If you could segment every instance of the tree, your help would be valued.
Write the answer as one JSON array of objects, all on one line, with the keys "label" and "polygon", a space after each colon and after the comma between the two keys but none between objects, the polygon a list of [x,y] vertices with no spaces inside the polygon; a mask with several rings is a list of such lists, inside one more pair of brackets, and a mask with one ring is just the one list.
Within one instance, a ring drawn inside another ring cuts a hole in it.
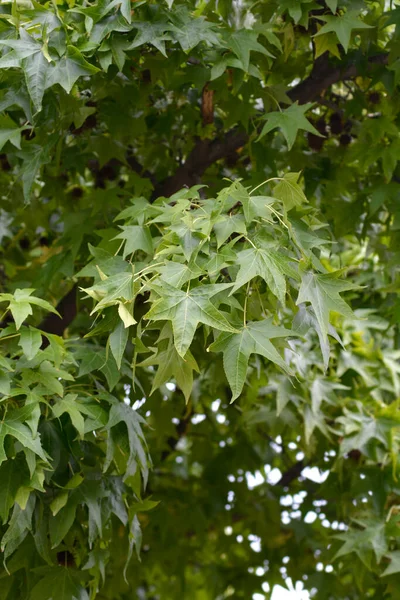
[{"label": "tree", "polygon": [[1,600],[80,600],[269,598],[273,585],[303,580],[312,597],[327,599],[399,598],[400,416],[399,320],[400,118],[399,112],[400,6],[381,0],[148,1],[15,0],[0,6],[1,293],[0,372],[0,438]]}]

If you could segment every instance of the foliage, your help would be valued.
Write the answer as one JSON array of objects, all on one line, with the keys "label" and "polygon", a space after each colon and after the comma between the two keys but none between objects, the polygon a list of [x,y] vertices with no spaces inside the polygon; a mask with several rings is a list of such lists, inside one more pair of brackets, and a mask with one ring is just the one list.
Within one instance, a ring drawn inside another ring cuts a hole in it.
[{"label": "foliage", "polygon": [[399,598],[400,415],[399,289],[399,5],[381,0],[265,0],[255,3],[230,1],[72,0],[49,2],[17,0],[0,5],[0,175],[1,189],[0,468],[1,600],[209,599],[269,597],[274,585],[300,580],[317,599]]}]

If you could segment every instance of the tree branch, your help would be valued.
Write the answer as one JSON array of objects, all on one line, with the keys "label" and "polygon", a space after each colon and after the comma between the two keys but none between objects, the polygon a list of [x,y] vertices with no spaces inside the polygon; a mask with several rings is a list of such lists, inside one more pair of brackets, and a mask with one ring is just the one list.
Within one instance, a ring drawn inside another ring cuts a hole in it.
[{"label": "tree branch", "polygon": [[292,481],[300,476],[303,470],[306,466],[303,460],[300,460],[295,463],[285,472],[284,472],[282,476],[276,485],[281,487],[285,487],[289,486]]},{"label": "tree branch", "polygon": [[[177,169],[175,173],[158,184],[155,188],[152,199],[162,196],[168,197],[185,186],[189,187],[201,183],[201,178],[207,168],[219,160],[229,156],[247,143],[249,136],[245,131],[238,128],[234,128],[226,133],[223,137],[212,140],[197,140],[185,163]],[[289,90],[288,95],[292,101],[301,104],[318,100],[324,92],[336,83],[354,78],[361,72],[370,73],[374,68],[386,65],[388,60],[388,54],[382,54],[369,57],[363,65],[355,62],[348,63],[344,68],[332,66],[326,53],[315,61],[312,71],[306,79]]]},{"label": "tree branch", "polygon": [[245,131],[235,128],[226,133],[224,137],[211,140],[203,139],[198,139],[192,150],[189,154],[184,164],[178,168],[174,174],[163,181],[156,186],[153,195],[154,199],[160,196],[164,196],[168,197],[180,189],[185,186],[189,187],[201,183],[201,177],[208,167],[243,146],[248,141],[248,135]]},{"label": "tree branch", "polygon": [[364,70],[368,74],[377,66],[383,66],[387,64],[388,60],[388,54],[382,54],[369,57],[364,66],[353,62],[348,64],[343,68],[332,66],[326,53],[315,61],[312,71],[308,77],[290,90],[287,94],[293,102],[299,102],[299,104],[303,104],[317,100],[326,90],[336,83],[354,78]]},{"label": "tree branch", "polygon": [[[168,197],[185,186],[189,187],[201,183],[202,176],[207,169],[217,161],[230,156],[247,143],[249,136],[243,129],[234,128],[221,137],[212,140],[204,139],[198,139],[183,165],[179,167],[174,174],[156,185],[153,194],[153,200],[162,195]],[[353,62],[349,63],[343,68],[331,65],[327,52],[315,61],[312,71],[308,77],[290,90],[288,95],[292,101],[302,104],[318,100],[324,92],[336,83],[354,78],[358,73],[369,74],[376,68],[386,65],[388,60],[388,54],[381,54],[369,57],[364,64]],[[41,329],[49,333],[62,334],[76,316],[76,285],[61,301],[57,308],[63,318],[61,319],[54,315],[48,315],[41,325]],[[139,174],[150,179],[154,183],[153,175],[144,169],[130,152],[127,157],[127,161],[132,169]]]}]

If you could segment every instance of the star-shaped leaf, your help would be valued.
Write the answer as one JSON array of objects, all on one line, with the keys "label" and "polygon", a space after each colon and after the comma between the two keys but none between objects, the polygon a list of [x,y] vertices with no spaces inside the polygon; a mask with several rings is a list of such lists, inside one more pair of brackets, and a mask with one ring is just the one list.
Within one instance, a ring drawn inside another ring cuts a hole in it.
[{"label": "star-shaped leaf", "polygon": [[[150,459],[146,454],[147,449],[145,439],[141,427],[144,422],[141,416],[134,410],[123,402],[116,402],[111,408],[108,422],[106,426],[107,431],[111,429],[121,422],[125,423],[127,429],[129,445],[129,454],[128,461],[125,473],[125,478],[134,473],[136,469],[136,465],[139,463],[145,486],[147,482]],[[107,444],[107,453],[103,470],[105,473],[113,459],[115,449],[113,438],[109,436]]]},{"label": "star-shaped leaf", "polygon": [[310,132],[319,137],[323,137],[308,120],[305,116],[305,114],[313,105],[313,103],[308,103],[301,105],[295,103],[280,112],[276,111],[269,113],[264,117],[267,121],[264,126],[258,139],[259,140],[275,128],[280,128],[287,142],[289,150],[292,148],[298,132],[300,129]]},{"label": "star-shaped leaf", "polygon": [[25,128],[20,128],[8,115],[0,116],[0,151],[3,147],[8,141],[12,144],[19,149],[21,148],[21,131]]},{"label": "star-shaped leaf", "polygon": [[336,36],[332,33],[327,33],[320,36],[316,37],[314,41],[315,47],[315,57],[316,59],[322,55],[326,52],[328,52],[334,56],[339,59],[341,58],[337,42]]},{"label": "star-shaped leaf", "polygon": [[14,319],[17,331],[19,329],[22,323],[28,316],[32,314],[32,309],[31,305],[35,305],[40,307],[47,311],[51,312],[60,316],[58,312],[54,309],[52,305],[38,297],[32,295],[35,289],[28,288],[20,289],[15,290],[14,295],[6,293],[4,294],[0,294],[0,302],[9,301],[9,305],[8,307]]},{"label": "star-shaped leaf", "polygon": [[288,366],[270,341],[271,338],[286,337],[292,334],[290,330],[272,324],[272,319],[267,319],[262,321],[248,323],[241,330],[236,333],[224,333],[219,336],[215,342],[210,345],[209,350],[215,352],[223,352],[223,361],[225,373],[232,391],[232,401],[236,399],[240,394],[243,388],[246,377],[249,359],[251,354],[259,354],[281,367],[286,373],[292,374]]},{"label": "star-shaped leaf", "polygon": [[24,353],[28,360],[33,359],[36,355],[40,348],[42,343],[42,338],[41,334],[39,330],[31,327],[27,328],[23,328],[21,331],[19,343]]},{"label": "star-shaped leaf", "polygon": [[367,29],[373,27],[360,20],[359,15],[359,11],[348,11],[338,16],[323,15],[317,18],[325,22],[325,24],[318,32],[315,37],[331,32],[335,33],[339,41],[342,45],[346,53],[349,46],[351,34],[353,30]]},{"label": "star-shaped leaf", "polygon": [[99,69],[87,62],[76,48],[72,46],[68,46],[66,55],[61,58],[52,68],[48,76],[47,87],[59,83],[69,95],[73,86],[79,77],[87,75],[92,75],[100,70]]},{"label": "star-shaped leaf", "polygon": [[89,597],[86,591],[80,584],[79,579],[73,570],[62,566],[57,567],[47,567],[41,570],[43,577],[32,589],[31,600],[42,600],[45,598],[56,598],[59,600],[88,600]]},{"label": "star-shaped leaf", "polygon": [[299,181],[300,173],[293,172],[287,172],[274,189],[274,196],[282,201],[287,212],[296,206],[299,206],[308,201],[301,187],[298,182]]},{"label": "star-shaped leaf", "polygon": [[309,272],[303,276],[296,304],[298,305],[303,302],[310,302],[315,313],[321,332],[321,336],[325,342],[329,331],[329,317],[330,311],[335,311],[347,317],[353,317],[353,312],[347,303],[340,297],[339,293],[348,290],[355,289],[356,286],[351,283],[338,279],[340,272],[325,274],[316,274]]},{"label": "star-shaped leaf", "polygon": [[187,9],[186,7],[179,7],[175,14],[173,16],[173,23],[170,29],[184,51],[187,52],[202,42],[211,46],[214,45],[219,45],[219,40],[215,33],[215,26],[203,17],[198,17],[194,20],[192,15]]},{"label": "star-shaped leaf", "polygon": [[224,315],[212,304],[210,299],[233,284],[223,284],[203,285],[185,292],[165,283],[161,286],[154,285],[150,287],[161,297],[152,305],[145,318],[149,320],[168,320],[172,322],[175,346],[179,355],[184,358],[193,339],[198,324],[203,323],[221,331],[233,332],[237,331],[228,321]]},{"label": "star-shaped leaf", "polygon": [[193,384],[193,370],[199,372],[198,366],[189,349],[183,359],[178,353],[173,344],[172,336],[168,339],[161,340],[158,346],[156,354],[148,358],[139,365],[141,366],[158,365],[158,369],[154,378],[152,387],[151,394],[162,385],[174,379],[184,395],[187,402],[190,396]]},{"label": "star-shaped leaf", "polygon": [[151,235],[148,227],[135,226],[122,226],[122,232],[117,235],[114,239],[118,239],[125,240],[124,254],[124,258],[128,255],[140,249],[149,254],[153,253],[153,247]]},{"label": "star-shaped leaf", "polygon": [[81,413],[79,404],[80,403],[76,402],[77,394],[68,394],[62,399],[57,399],[57,400],[52,407],[52,410],[55,417],[59,418],[62,414],[67,413],[69,414],[72,423],[81,438],[83,438],[84,434],[84,418]]},{"label": "star-shaped leaf", "polygon": [[364,563],[368,566],[367,552],[373,550],[378,564],[387,552],[388,548],[387,540],[385,534],[385,522],[374,517],[369,519],[355,521],[364,528],[363,530],[357,529],[353,529],[337,535],[335,537],[345,542],[336,554],[333,560],[350,553],[355,552]]},{"label": "star-shaped leaf", "polygon": [[286,284],[285,275],[289,275],[295,278],[298,278],[297,272],[290,266],[289,262],[284,255],[272,250],[252,247],[238,253],[237,261],[240,266],[232,292],[233,293],[253,278],[259,276],[263,278],[272,292],[280,301],[283,305],[285,304]]},{"label": "star-shaped leaf", "polygon": [[386,557],[390,559],[390,563],[382,574],[382,577],[394,574],[400,572],[400,551],[399,550],[395,551],[394,551],[387,554]]},{"label": "star-shaped leaf", "polygon": [[[302,4],[306,4],[311,2],[313,0],[280,0],[279,5],[279,9],[281,13],[287,10],[289,14],[297,25],[303,15],[302,14],[303,9]],[[305,7],[306,10],[309,10],[309,7]]]},{"label": "star-shaped leaf", "polygon": [[218,219],[214,226],[214,230],[216,235],[218,248],[234,233],[246,234],[247,232],[245,221],[243,216],[239,214],[227,215],[223,213]]},{"label": "star-shaped leaf", "polygon": [[147,21],[136,21],[132,23],[132,28],[137,29],[138,32],[134,40],[128,49],[132,49],[147,44],[153,45],[157,49],[167,58],[165,47],[165,41],[172,38],[164,32],[169,29],[170,25],[164,21],[153,22]]},{"label": "star-shaped leaf", "polygon": [[227,45],[242,63],[245,71],[249,71],[250,55],[250,51],[256,51],[274,59],[274,56],[263,46],[257,41],[258,34],[248,29],[241,29],[231,34],[230,35],[227,40]]},{"label": "star-shaped leaf", "polygon": [[241,201],[242,204],[246,222],[248,223],[252,221],[257,217],[263,218],[267,220],[271,220],[272,212],[270,206],[275,202],[276,202],[275,198],[268,196],[261,196],[263,195],[254,196],[247,194]]},{"label": "star-shaped leaf", "polygon": [[46,456],[40,442],[40,438],[39,434],[34,437],[30,428],[22,422],[26,416],[23,410],[16,410],[8,416],[8,418],[2,420],[0,424],[0,464],[8,459],[4,447],[5,437],[10,436],[19,441],[24,448],[27,448],[37,455],[43,460],[47,462]]}]

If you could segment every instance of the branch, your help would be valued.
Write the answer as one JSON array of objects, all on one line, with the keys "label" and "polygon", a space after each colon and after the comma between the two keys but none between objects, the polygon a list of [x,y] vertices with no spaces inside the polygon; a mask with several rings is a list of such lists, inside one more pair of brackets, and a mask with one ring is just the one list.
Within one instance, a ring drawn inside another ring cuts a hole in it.
[{"label": "branch", "polygon": [[[154,189],[153,199],[162,196],[168,197],[185,186],[190,187],[201,182],[201,178],[207,168],[222,158],[227,158],[247,143],[249,136],[245,131],[238,128],[234,128],[226,133],[224,137],[211,140],[197,140],[185,163],[177,169],[175,173],[158,184]],[[288,91],[288,95],[292,101],[301,104],[318,100],[324,92],[336,83],[354,78],[361,72],[370,73],[375,67],[384,66],[388,61],[388,54],[382,54],[369,57],[364,66],[353,62],[341,68],[330,63],[327,52],[315,61],[311,74],[303,81]]]},{"label": "branch", "polygon": [[144,177],[149,179],[154,186],[155,184],[155,179],[154,175],[147,170],[143,168],[143,167],[133,154],[132,148],[129,149],[126,155],[126,160],[131,169],[139,175],[139,176]]},{"label": "branch", "polygon": [[302,459],[293,464],[282,476],[276,485],[283,487],[289,486],[292,481],[300,476],[303,470],[307,466]]},{"label": "branch", "polygon": [[[198,139],[183,165],[179,167],[174,174],[156,185],[153,194],[153,200],[162,195],[168,197],[185,186],[189,187],[201,183],[202,176],[207,169],[217,161],[233,155],[248,142],[249,136],[244,130],[235,127],[222,137],[211,140]],[[360,72],[371,72],[374,68],[386,65],[388,61],[388,54],[382,54],[369,57],[364,66],[353,62],[343,68],[332,66],[326,53],[315,61],[311,74],[304,80],[290,90],[288,95],[292,101],[302,104],[312,101],[317,101],[326,90],[336,83],[354,78]],[[60,302],[57,309],[62,316],[62,320],[54,315],[48,315],[41,325],[41,330],[51,333],[62,334],[76,316],[76,286]],[[127,161],[132,170],[154,182],[152,174],[145,170],[130,151],[127,157]]]},{"label": "branch", "polygon": [[175,173],[160,183],[156,186],[153,195],[154,199],[160,196],[164,196],[168,197],[180,189],[185,186],[190,187],[201,182],[201,177],[208,167],[217,161],[227,156],[247,143],[248,135],[245,131],[236,128],[229,131],[224,137],[211,140],[203,139],[198,139],[183,165],[179,167]]},{"label": "branch", "polygon": [[[345,68],[333,67],[329,61],[327,54],[325,53],[315,61],[311,74],[302,82],[297,85],[287,93],[293,102],[299,102],[299,104],[303,104],[317,100],[326,90],[336,83],[354,78],[363,70],[361,65],[354,62],[346,65]],[[365,65],[364,69],[366,73],[371,71],[377,66],[383,66],[388,63],[388,54],[381,54],[369,57]]]}]

